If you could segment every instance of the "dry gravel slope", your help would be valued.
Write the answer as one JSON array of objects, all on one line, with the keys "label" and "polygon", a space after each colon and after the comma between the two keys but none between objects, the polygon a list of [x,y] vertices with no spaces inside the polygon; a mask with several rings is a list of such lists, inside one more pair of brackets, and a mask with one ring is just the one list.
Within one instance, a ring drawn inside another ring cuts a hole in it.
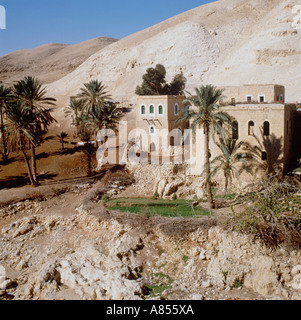
[{"label": "dry gravel slope", "polygon": [[106,46],[118,41],[111,38],[103,37],[85,41],[76,45],[58,44],[53,43],[43,45],[33,49],[26,49],[7,54],[1,57],[0,58],[0,80],[9,85],[27,75],[37,76],[44,83],[50,83],[59,79],[65,76],[77,68],[82,63],[93,54]]},{"label": "dry gravel slope", "polygon": [[[212,83],[216,85],[237,85],[257,83],[265,84],[270,83],[284,84],[287,88],[287,102],[294,102],[301,99],[301,94],[299,90],[301,82],[301,76],[296,70],[301,61],[301,43],[300,30],[295,30],[292,26],[294,15],[291,8],[299,2],[295,0],[221,0],[189,11],[125,38],[101,50],[93,55],[74,71],[62,79],[49,85],[47,90],[57,98],[60,110],[69,102],[69,96],[76,94],[84,82],[97,78],[107,85],[111,94],[117,99],[125,99],[135,103],[135,88],[140,82],[145,69],[158,63],[164,64],[168,71],[169,78],[182,70],[188,81],[188,91],[203,83]],[[60,111],[56,117],[63,119],[63,115]]]}]

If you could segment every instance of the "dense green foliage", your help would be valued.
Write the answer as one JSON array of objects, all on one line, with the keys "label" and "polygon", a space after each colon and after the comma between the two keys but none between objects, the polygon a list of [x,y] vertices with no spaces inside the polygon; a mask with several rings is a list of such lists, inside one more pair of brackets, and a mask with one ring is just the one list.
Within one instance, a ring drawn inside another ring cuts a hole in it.
[{"label": "dense green foliage", "polygon": [[169,85],[166,81],[166,70],[164,66],[158,63],[155,68],[148,68],[143,76],[143,81],[141,86],[137,86],[135,93],[140,96],[145,95],[183,95],[186,84],[186,80],[183,74],[179,74],[175,75],[175,76]]}]

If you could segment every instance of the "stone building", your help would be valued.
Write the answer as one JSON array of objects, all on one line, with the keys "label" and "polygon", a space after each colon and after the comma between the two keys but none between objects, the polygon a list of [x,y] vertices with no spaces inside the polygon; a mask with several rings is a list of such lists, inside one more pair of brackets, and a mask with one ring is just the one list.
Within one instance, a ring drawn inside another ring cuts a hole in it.
[{"label": "stone building", "polygon": [[[237,87],[224,87],[223,99],[219,101],[220,109],[233,117],[234,126],[231,134],[233,139],[249,142],[252,146],[257,146],[259,162],[265,165],[277,165],[282,171],[286,172],[294,151],[292,147],[295,140],[295,132],[296,104],[285,104],[285,87],[280,85],[245,85]],[[140,134],[140,150],[152,158],[158,156],[165,155],[169,156],[171,146],[178,146],[184,157],[178,158],[189,163],[186,175],[197,176],[202,175],[205,165],[204,142],[204,134],[202,128],[198,128],[195,137],[189,129],[189,123],[177,123],[180,109],[185,108],[185,96],[138,96],[137,100],[136,113],[136,130],[139,137]],[[220,150],[211,138],[210,145],[211,160],[221,154]],[[254,176],[243,174],[240,178],[244,184],[253,180]],[[189,143],[185,139],[185,148],[182,148],[184,131],[189,133]],[[222,185],[223,176],[221,175],[218,182]],[[188,149],[188,157],[185,155]]]},{"label": "stone building", "polygon": [[[297,105],[285,104],[285,87],[278,85],[247,85],[239,87],[224,87],[224,97],[220,102],[221,110],[228,113],[235,119],[232,134],[233,139],[246,141],[253,145],[257,145],[261,152],[259,160],[268,162],[272,164],[277,162],[285,173],[292,155],[292,145],[294,129],[294,118]],[[205,163],[204,151],[204,136],[201,129],[196,137],[196,142],[191,144],[191,169],[190,174],[195,175],[199,175],[203,172]],[[210,151],[212,160],[221,153],[219,148],[211,140]],[[251,180],[255,177],[250,177]]]},{"label": "stone building", "polygon": [[160,96],[137,96],[136,125],[137,134],[140,135],[141,141],[140,148],[144,151],[154,153],[158,153],[163,149],[169,146],[181,145],[181,141],[182,135],[185,129],[188,128],[188,123],[183,123],[177,124],[177,120],[179,117],[180,109],[184,108],[183,100],[185,100],[185,96],[175,96],[164,95]]},{"label": "stone building", "polygon": [[220,89],[224,89],[224,94],[225,98],[221,102],[222,105],[248,104],[272,104],[277,103],[281,104],[285,103],[285,87],[280,85],[246,85],[242,86],[229,86],[218,88]]}]

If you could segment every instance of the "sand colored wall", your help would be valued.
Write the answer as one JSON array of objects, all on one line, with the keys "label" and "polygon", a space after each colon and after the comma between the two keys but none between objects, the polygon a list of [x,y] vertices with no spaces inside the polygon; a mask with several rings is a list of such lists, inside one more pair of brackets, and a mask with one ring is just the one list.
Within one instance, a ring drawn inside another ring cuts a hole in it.
[{"label": "sand colored wall", "polygon": [[[238,128],[239,140],[246,141],[253,145],[263,144],[263,126],[266,121],[270,124],[270,135],[264,138],[269,141],[268,150],[262,149],[263,152],[268,151],[268,157],[277,160],[281,160],[283,170],[285,170],[287,164],[291,157],[292,152],[291,147],[293,139],[293,122],[294,112],[296,109],[296,105],[272,104],[243,104],[235,106],[227,106],[221,107],[221,110],[234,117],[238,123]],[[205,163],[203,147],[204,149],[204,139],[201,129],[196,137],[196,142],[191,146],[192,154],[198,157],[199,159],[193,167],[192,174],[198,175],[203,172]],[[213,159],[220,154],[220,150],[212,140],[210,144],[211,159]],[[253,129],[249,131],[249,125],[251,121],[254,123]],[[258,141],[254,138],[257,137]]]},{"label": "sand colored wall", "polygon": [[[156,139],[163,131],[161,130],[168,130],[169,133],[176,129],[181,128],[182,131],[188,127],[188,123],[183,123],[177,124],[176,122],[179,117],[180,116],[175,114],[175,107],[176,103],[179,107],[179,110],[186,106],[183,102],[186,96],[164,96],[137,96],[136,117],[136,129],[140,129],[147,134],[148,138],[148,142],[144,143],[143,150],[145,151],[149,150],[149,146],[152,142],[156,143]],[[146,109],[146,115],[141,114],[141,106],[144,105]],[[164,110],[163,114],[159,114],[159,106],[162,105]],[[154,134],[150,134],[150,127],[152,126],[156,129]],[[150,114],[150,107],[152,104],[154,107],[154,114]],[[158,150],[161,148],[155,148]]]},{"label": "sand colored wall", "polygon": [[261,103],[266,103],[270,104],[275,103],[281,103],[281,95],[282,97],[282,102],[285,102],[285,87],[278,85],[246,85],[242,86],[235,87],[231,86],[220,87],[220,89],[225,89],[224,94],[225,98],[223,100],[223,105],[227,105],[232,103],[233,98],[236,104],[248,103],[247,96],[252,96],[252,103],[260,103],[260,96],[264,96],[264,101]]}]

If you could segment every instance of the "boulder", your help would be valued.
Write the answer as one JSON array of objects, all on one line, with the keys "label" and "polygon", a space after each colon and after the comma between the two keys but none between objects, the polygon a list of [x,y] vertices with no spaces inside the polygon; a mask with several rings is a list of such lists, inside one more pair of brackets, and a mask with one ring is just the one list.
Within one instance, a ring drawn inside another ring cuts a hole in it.
[{"label": "boulder", "polygon": [[167,185],[167,180],[165,179],[161,179],[163,180],[160,180],[157,187],[157,191],[159,195],[159,197],[163,197],[166,185]]},{"label": "boulder", "polygon": [[163,196],[164,198],[169,196],[176,192],[177,191],[179,187],[184,185],[184,181],[182,180],[177,180],[173,181],[173,182],[166,185],[165,190]]}]

